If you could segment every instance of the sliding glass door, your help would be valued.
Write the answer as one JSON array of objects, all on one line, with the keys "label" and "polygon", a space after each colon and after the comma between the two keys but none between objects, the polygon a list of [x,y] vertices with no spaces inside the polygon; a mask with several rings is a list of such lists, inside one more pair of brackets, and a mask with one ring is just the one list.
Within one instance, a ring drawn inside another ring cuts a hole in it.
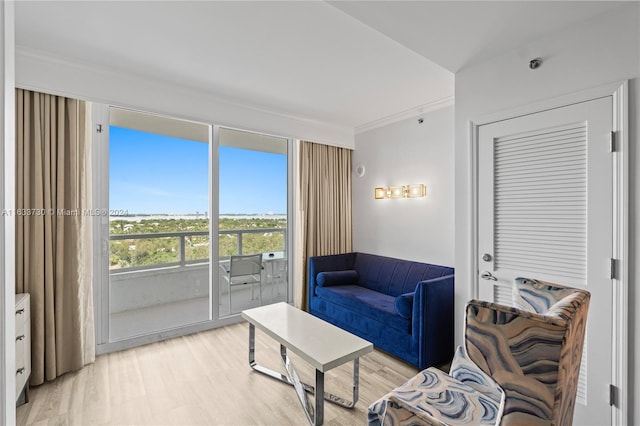
[{"label": "sliding glass door", "polygon": [[209,269],[210,234],[209,201],[209,126],[115,108],[110,110],[109,144],[109,339],[115,341],[160,332],[209,320],[211,311]]},{"label": "sliding glass door", "polygon": [[287,215],[288,195],[287,139],[225,128],[219,130],[219,242],[218,246],[219,302],[220,316],[233,315],[247,308],[288,300],[288,219]]},{"label": "sliding glass door", "polygon": [[97,105],[94,112],[94,123],[108,123],[96,127],[94,158],[94,192],[98,200],[96,206],[110,213],[96,222],[94,232],[98,235],[94,263],[98,276],[96,304],[98,354],[236,322],[243,309],[291,299],[288,262],[291,244],[289,211],[292,201],[289,192],[293,164],[289,152],[293,142],[284,138],[208,125],[112,107]]}]

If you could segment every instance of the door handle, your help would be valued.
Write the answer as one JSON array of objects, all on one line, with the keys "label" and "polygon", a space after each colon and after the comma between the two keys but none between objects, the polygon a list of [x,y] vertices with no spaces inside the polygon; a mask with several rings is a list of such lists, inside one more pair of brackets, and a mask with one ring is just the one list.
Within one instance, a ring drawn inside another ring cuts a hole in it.
[{"label": "door handle", "polygon": [[498,279],[494,276],[493,276],[491,272],[487,271],[483,271],[482,273],[481,271],[480,277],[485,280],[498,281]]}]

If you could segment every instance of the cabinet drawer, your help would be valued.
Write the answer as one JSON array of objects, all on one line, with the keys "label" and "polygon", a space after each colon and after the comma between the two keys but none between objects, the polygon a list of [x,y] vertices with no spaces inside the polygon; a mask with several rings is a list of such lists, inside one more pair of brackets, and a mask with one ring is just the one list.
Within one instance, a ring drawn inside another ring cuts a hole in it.
[{"label": "cabinet drawer", "polygon": [[26,340],[23,334],[21,340],[18,335],[16,338],[15,347],[15,362],[16,370],[18,370],[25,367],[25,359],[26,361],[25,352],[25,344]]},{"label": "cabinet drawer", "polygon": [[16,375],[15,380],[15,387],[16,397],[18,397],[22,390],[25,384],[29,374],[29,372],[26,366],[26,353],[25,348],[26,344],[26,340],[24,337],[21,339],[17,339],[15,346],[16,351],[15,356]]},{"label": "cabinet drawer", "polygon": [[15,329],[16,335],[23,332],[24,328],[24,324],[30,317],[30,299],[29,294],[24,293],[16,295],[15,316]]},{"label": "cabinet drawer", "polygon": [[25,320],[23,316],[20,316],[24,314],[16,314],[15,323],[15,335],[23,333]]},{"label": "cabinet drawer", "polygon": [[16,294],[15,317],[15,386],[16,398],[18,398],[26,384],[31,372],[31,356],[30,352],[31,348],[30,329],[30,296],[26,293],[21,294]]},{"label": "cabinet drawer", "polygon": [[30,324],[30,319],[28,318],[25,324],[25,337],[23,341],[24,343],[24,360],[25,365],[24,366],[27,379],[31,373],[31,344],[30,329],[31,331]]}]

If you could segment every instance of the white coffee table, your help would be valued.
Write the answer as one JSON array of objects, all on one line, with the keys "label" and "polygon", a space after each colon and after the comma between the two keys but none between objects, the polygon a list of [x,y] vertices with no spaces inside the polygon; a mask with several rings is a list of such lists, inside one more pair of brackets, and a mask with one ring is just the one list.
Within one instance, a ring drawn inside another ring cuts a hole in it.
[{"label": "white coffee table", "polygon": [[[310,423],[316,425],[323,424],[324,408],[324,399],[351,409],[358,401],[359,371],[359,357],[373,351],[373,344],[337,327],[285,303],[283,302],[242,311],[242,317],[249,322],[249,364],[256,371],[294,386],[299,399]],[[256,327],[280,343],[281,358],[287,372],[287,376],[256,364],[255,359],[255,331]],[[324,392],[324,372],[350,361],[354,361],[353,386],[353,401],[348,401],[338,396]],[[316,369],[315,387],[301,382],[287,354],[287,348],[296,354]],[[310,404],[305,391],[313,392],[315,396],[315,408]]]}]

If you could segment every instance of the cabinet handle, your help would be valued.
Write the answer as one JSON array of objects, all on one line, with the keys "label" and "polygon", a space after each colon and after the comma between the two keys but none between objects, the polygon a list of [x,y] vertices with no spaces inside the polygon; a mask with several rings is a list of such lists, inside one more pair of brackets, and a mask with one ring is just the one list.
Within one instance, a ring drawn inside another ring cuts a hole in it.
[{"label": "cabinet handle", "polygon": [[23,367],[19,368],[16,372],[16,374],[23,374],[25,370],[25,367]]},{"label": "cabinet handle", "polygon": [[16,341],[20,341],[24,339],[25,337],[25,335],[20,335],[16,337]]},{"label": "cabinet handle", "polygon": [[22,309],[16,310],[16,315],[20,315],[24,313],[24,308],[20,308]]}]

